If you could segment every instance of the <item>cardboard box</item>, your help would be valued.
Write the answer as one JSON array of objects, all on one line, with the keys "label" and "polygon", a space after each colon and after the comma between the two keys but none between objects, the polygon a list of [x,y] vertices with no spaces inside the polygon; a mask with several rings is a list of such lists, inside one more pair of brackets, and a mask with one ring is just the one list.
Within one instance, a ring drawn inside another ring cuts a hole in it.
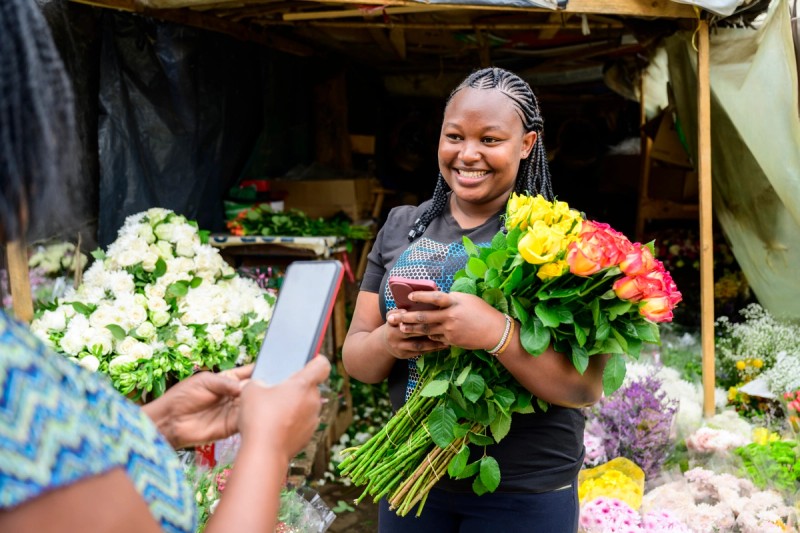
[{"label": "cardboard box", "polygon": [[368,218],[371,212],[373,200],[372,190],[378,186],[378,182],[373,178],[352,179],[311,180],[289,181],[271,181],[271,191],[277,195],[285,195],[283,199],[286,210],[291,209],[299,209],[311,217],[330,217],[341,211],[345,212],[352,220],[356,221]]},{"label": "cardboard box", "polygon": [[661,161],[684,168],[693,168],[693,165],[686,150],[681,142],[671,111],[667,110],[652,120],[657,121],[657,125],[650,154],[652,159]]}]

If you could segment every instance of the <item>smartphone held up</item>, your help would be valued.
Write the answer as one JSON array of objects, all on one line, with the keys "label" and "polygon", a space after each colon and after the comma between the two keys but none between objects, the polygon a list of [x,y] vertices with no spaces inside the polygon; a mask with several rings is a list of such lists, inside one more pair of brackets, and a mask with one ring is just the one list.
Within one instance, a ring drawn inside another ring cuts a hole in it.
[{"label": "smartphone held up", "polygon": [[416,311],[435,310],[439,308],[432,304],[418,302],[414,302],[409,299],[409,294],[418,291],[437,291],[438,289],[434,281],[422,279],[412,279],[396,276],[390,276],[388,280],[388,284],[396,305],[398,309],[403,309],[409,311]]},{"label": "smartphone held up", "polygon": [[319,352],[343,276],[343,266],[338,260],[324,261],[294,261],[287,269],[256,363],[252,377],[268,385],[276,385],[304,367]]}]

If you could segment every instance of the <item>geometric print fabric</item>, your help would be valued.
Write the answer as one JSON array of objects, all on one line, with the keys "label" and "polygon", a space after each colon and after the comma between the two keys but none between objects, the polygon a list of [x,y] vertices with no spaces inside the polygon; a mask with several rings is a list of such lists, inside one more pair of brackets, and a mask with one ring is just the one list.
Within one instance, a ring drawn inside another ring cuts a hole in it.
[{"label": "geometric print fabric", "polygon": [[193,532],[195,528],[195,507],[193,496],[175,452],[159,433],[143,411],[118,393],[103,375],[86,370],[63,357],[52,353],[22,325],[13,321],[0,311],[0,509],[8,509],[49,491],[122,466],[164,532]]}]

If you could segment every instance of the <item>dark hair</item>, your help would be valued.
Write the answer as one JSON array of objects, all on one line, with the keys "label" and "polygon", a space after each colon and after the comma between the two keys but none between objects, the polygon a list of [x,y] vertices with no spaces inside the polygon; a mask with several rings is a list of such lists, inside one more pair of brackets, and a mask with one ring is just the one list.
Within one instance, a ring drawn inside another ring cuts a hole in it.
[{"label": "dark hair", "polygon": [[[501,92],[512,100],[517,109],[526,132],[534,131],[538,134],[534,146],[526,159],[521,162],[516,180],[515,191],[519,193],[529,192],[533,194],[541,194],[550,201],[554,198],[547,159],[543,141],[543,122],[536,97],[529,84],[512,72],[494,67],[476,71],[467,77],[448,97],[447,106],[458,92],[466,87],[483,90],[494,89]],[[431,221],[442,213],[446,204],[449,188],[440,171],[430,207],[416,220],[408,235],[410,242],[422,235]]]},{"label": "dark hair", "polygon": [[[60,187],[76,174],[78,167],[78,146],[73,107],[73,93],[62,62],[54,43],[48,26],[35,2],[28,0],[1,0],[0,5],[0,234],[5,242],[23,236],[22,216],[32,199],[52,187]],[[61,203],[66,209],[67,198],[63,197]]]}]

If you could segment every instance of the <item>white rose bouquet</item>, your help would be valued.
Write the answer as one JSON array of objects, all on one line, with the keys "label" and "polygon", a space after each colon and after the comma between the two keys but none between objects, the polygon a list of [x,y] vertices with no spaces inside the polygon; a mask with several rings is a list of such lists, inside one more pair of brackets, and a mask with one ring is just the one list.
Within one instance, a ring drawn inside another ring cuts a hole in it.
[{"label": "white rose bouquet", "polygon": [[71,289],[50,308],[41,312],[31,325],[32,330],[54,349],[89,369],[108,374],[117,390],[136,398],[161,396],[168,386],[200,369],[224,369],[249,362],[256,356],[271,313],[273,298],[253,281],[239,277],[214,248],[206,243],[208,233],[198,230],[196,223],[165,209],[155,208],[127,218],[115,241],[103,252],[99,250],[92,254],[97,260],[83,275],[83,283],[76,289]]}]

